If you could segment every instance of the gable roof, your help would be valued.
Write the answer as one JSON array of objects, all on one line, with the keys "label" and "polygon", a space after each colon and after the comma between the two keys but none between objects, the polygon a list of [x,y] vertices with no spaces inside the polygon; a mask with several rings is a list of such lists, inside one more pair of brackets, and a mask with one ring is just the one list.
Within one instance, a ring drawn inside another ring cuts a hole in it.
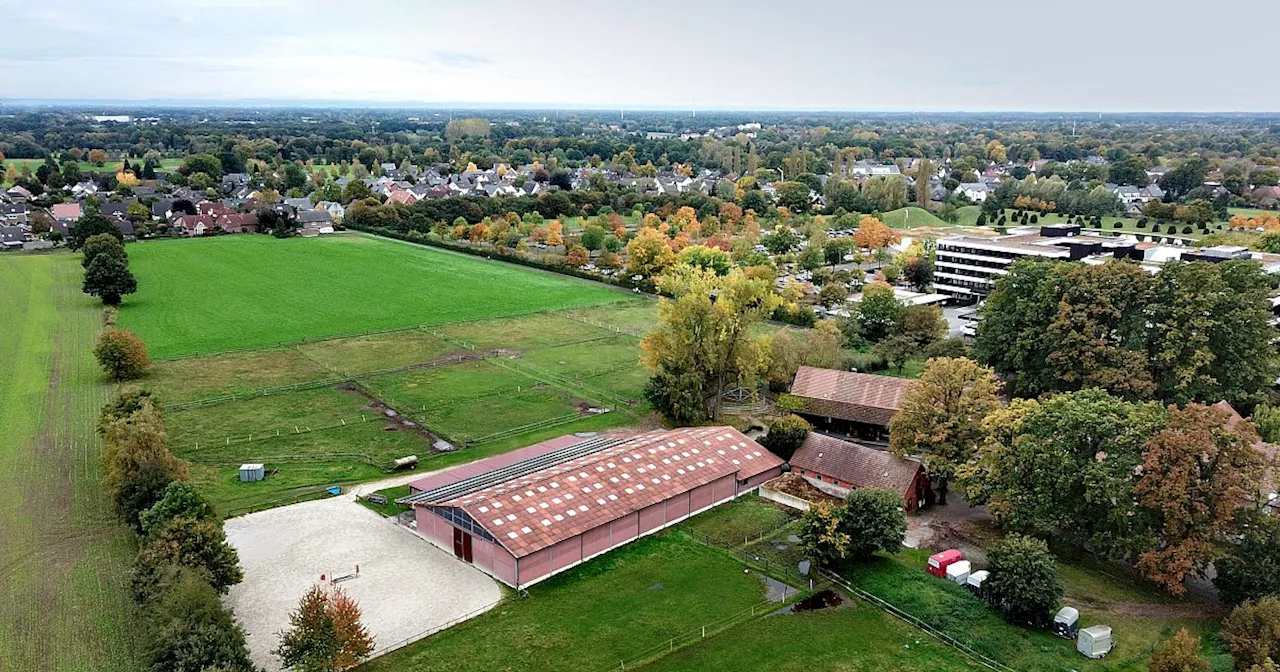
[{"label": "gable roof", "polygon": [[740,482],[781,466],[782,460],[731,427],[700,427],[653,431],[626,438],[581,439],[549,452],[539,450],[525,462],[502,465],[451,483],[433,483],[433,488],[401,499],[401,503],[462,508],[515,557],[523,557],[608,522],[733,474]]},{"label": "gable roof", "polygon": [[791,458],[790,463],[793,467],[832,477],[858,488],[876,487],[902,493],[910,489],[922,467],[917,461],[897,457],[886,451],[878,450],[811,431],[801,446]]},{"label": "gable roof", "polygon": [[877,375],[801,366],[797,372],[790,393],[805,399],[805,412],[815,415],[871,424],[887,426],[890,420],[900,408],[910,381],[903,379]]}]

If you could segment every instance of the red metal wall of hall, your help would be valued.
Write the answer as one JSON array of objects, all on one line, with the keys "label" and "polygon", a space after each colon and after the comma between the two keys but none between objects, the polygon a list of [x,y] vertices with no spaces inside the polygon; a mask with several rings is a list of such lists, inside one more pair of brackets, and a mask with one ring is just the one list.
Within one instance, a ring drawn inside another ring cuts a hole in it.
[{"label": "red metal wall of hall", "polygon": [[739,488],[739,492],[744,492],[775,478],[782,474],[782,468],[780,466],[757,475],[744,482]]},{"label": "red metal wall of hall", "polygon": [[[511,585],[516,584],[516,560],[506,549],[472,534],[472,564],[502,581]],[[426,507],[415,507],[415,516],[419,534],[445,552],[454,555],[453,542],[454,526],[441,517],[433,513]]]}]

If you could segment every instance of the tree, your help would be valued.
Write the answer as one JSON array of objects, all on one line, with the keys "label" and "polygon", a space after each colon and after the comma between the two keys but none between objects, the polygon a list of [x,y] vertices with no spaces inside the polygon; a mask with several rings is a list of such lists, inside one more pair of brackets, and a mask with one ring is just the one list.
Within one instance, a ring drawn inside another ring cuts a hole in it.
[{"label": "tree", "polygon": [[792,251],[802,240],[791,228],[785,225],[778,225],[775,229],[761,239],[761,244],[765,246],[770,253],[777,255],[786,254]]},{"label": "tree", "polygon": [[104,305],[119,305],[123,296],[136,292],[137,286],[136,281],[126,264],[116,257],[109,255],[98,255],[87,267],[83,284],[83,293],[100,297]]},{"label": "tree", "polygon": [[1136,565],[1145,576],[1175,595],[1185,592],[1184,580],[1192,573],[1201,574],[1217,555],[1217,544],[1235,532],[1238,509],[1257,494],[1264,461],[1254,447],[1259,438],[1248,421],[1232,421],[1224,410],[1192,403],[1184,409],[1170,408],[1166,426],[1148,440],[1143,456],[1142,475],[1133,488],[1136,501],[1155,517],[1156,547],[1141,554]]},{"label": "tree", "polygon": [[351,179],[342,189],[342,203],[347,204],[363,200],[373,195],[369,186],[362,179]]},{"label": "tree", "polygon": [[1012,533],[993,546],[987,556],[989,575],[983,586],[984,591],[994,606],[1011,622],[1039,626],[1047,622],[1049,615],[1056,607],[1063,594],[1063,589],[1058,578],[1057,564],[1044,541]]},{"label": "tree", "polygon": [[120,239],[109,234],[104,233],[91,236],[85,240],[82,249],[82,266],[87,268],[97,255],[104,254],[113,256],[122,263],[127,265],[128,261],[127,254]]},{"label": "tree", "polygon": [[1035,399],[1015,399],[1009,406],[992,412],[984,422],[984,437],[977,458],[958,472],[971,505],[984,505],[999,525],[1011,530],[1046,538],[1053,535],[1072,548],[1088,548],[1105,559],[1129,559],[1147,547],[1149,536],[1143,515],[1136,505],[1131,491],[1147,439],[1165,425],[1166,410],[1155,403],[1137,404],[1126,402],[1096,388]]},{"label": "tree", "polygon": [[848,556],[850,540],[849,534],[842,529],[846,511],[843,506],[836,506],[826,502],[820,502],[812,506],[802,517],[800,534],[801,544],[806,553],[820,567],[831,567]]},{"label": "tree", "polygon": [[867,558],[877,551],[892,554],[897,552],[902,546],[907,528],[906,518],[901,495],[890,490],[879,488],[857,488],[850,493],[846,500],[842,529],[849,537],[848,554],[853,559]]},{"label": "tree", "polygon": [[[294,235],[299,231],[297,222],[293,215],[285,209],[269,207],[258,210],[257,215],[258,224],[257,230],[262,233],[269,234],[277,238],[286,238]],[[363,205],[358,204],[351,208],[349,218],[356,221],[360,221],[360,211]]]},{"label": "tree", "polygon": [[915,183],[916,199],[917,204],[922,208],[928,208],[932,201],[931,190],[931,179],[934,175],[935,167],[933,163],[927,159],[921,159],[917,167]]},{"label": "tree", "polygon": [[714,272],[717,276],[726,276],[732,268],[732,259],[728,253],[718,248],[713,248],[702,245],[693,245],[681,250],[679,257],[680,263]]},{"label": "tree", "polygon": [[154,536],[160,533],[177,518],[187,518],[197,520],[215,520],[218,516],[210,503],[203,497],[193,485],[186,481],[173,481],[166,486],[162,498],[140,516],[141,529],[147,536]]},{"label": "tree", "polygon": [[875,211],[886,212],[902,208],[908,203],[908,190],[905,180],[900,176],[894,175],[892,176],[874,176],[868,179],[863,188],[863,195]]},{"label": "tree", "polygon": [[775,185],[777,202],[783,207],[797,213],[807,212],[811,202],[809,185],[799,182],[780,182]]},{"label": "tree", "polygon": [[849,292],[848,288],[844,283],[838,282],[827,282],[820,288],[818,296],[818,301],[822,306],[831,307],[843,304],[849,298]]},{"label": "tree", "polygon": [[203,172],[215,181],[222,177],[222,163],[214,154],[200,153],[186,156],[177,171],[187,177]]},{"label": "tree", "polygon": [[1208,672],[1212,669],[1209,662],[1200,652],[1200,640],[1188,632],[1186,628],[1180,628],[1173,636],[1154,651],[1147,664],[1147,672]]},{"label": "tree", "polygon": [[[767,338],[752,336],[752,327],[771,313],[781,301],[768,280],[747,277],[740,269],[722,277],[701,268],[682,267],[683,272],[662,276],[658,285],[674,298],[659,301],[659,325],[642,340],[642,360],[654,375],[670,383],[689,385],[680,394],[686,398],[711,399],[710,418],[718,419],[721,394],[729,382],[754,390],[767,362]],[[705,416],[705,412],[692,417]]]},{"label": "tree", "polygon": [[875,251],[897,243],[901,241],[901,235],[878,219],[870,216],[864,216],[860,221],[854,235],[855,242],[859,248]]},{"label": "tree", "polygon": [[801,365],[823,368],[836,368],[840,365],[839,338],[838,331],[822,327],[815,329],[779,329],[769,336],[769,360],[766,377],[771,391],[781,392],[787,389]]},{"label": "tree", "polygon": [[1224,400],[1235,403],[1257,400],[1274,382],[1278,375],[1276,352],[1271,343],[1274,336],[1268,299],[1272,281],[1255,261],[1228,261],[1218,264],[1199,262],[1171,262],[1163,266],[1157,276],[1150,306],[1145,319],[1151,322],[1158,337],[1149,347],[1149,357],[1159,397],[1167,402],[1182,404],[1193,400],[1208,403]]},{"label": "tree", "polygon": [[985,435],[982,423],[988,414],[997,407],[997,382],[993,372],[968,359],[929,359],[919,379],[909,384],[901,409],[890,422],[890,449],[896,456],[921,455],[923,464],[938,493],[940,504],[945,505],[948,487],[959,466],[969,459]]},{"label": "tree", "polygon": [[645,227],[626,245],[628,273],[648,277],[656,277],[661,275],[676,261],[676,256],[667,243],[666,238],[655,229]]},{"label": "tree", "polygon": [[1255,601],[1247,601],[1236,608],[1225,620],[1219,636],[1229,649],[1238,669],[1244,669],[1250,666],[1264,665],[1267,660],[1275,661],[1280,660],[1280,597],[1271,596]]},{"label": "tree", "polygon": [[172,566],[184,567],[198,571],[218,593],[225,594],[230,586],[239,583],[243,578],[236,549],[228,545],[220,521],[176,518],[155,535],[140,552],[135,563],[131,586],[135,598],[144,603],[153,601],[157,596],[165,568]]},{"label": "tree", "polygon": [[914,344],[918,350],[926,348],[930,345],[946,337],[949,327],[940,307],[932,305],[913,305],[904,307],[900,316],[898,330],[900,334]]},{"label": "tree", "polygon": [[123,235],[117,226],[112,223],[95,210],[90,210],[69,228],[66,241],[69,248],[73,250],[80,250],[89,237],[101,234],[109,234],[122,242]]},{"label": "tree", "polygon": [[87,161],[101,168],[104,165],[108,158],[106,152],[101,149],[91,149],[87,155]]},{"label": "tree", "polygon": [[919,256],[907,259],[902,265],[902,278],[917,291],[924,291],[933,282],[934,274],[934,266],[928,257]]},{"label": "tree", "polygon": [[760,444],[776,455],[784,460],[789,460],[804,441],[812,427],[805,419],[793,414],[772,420],[769,424],[767,434],[759,440]]},{"label": "tree", "polygon": [[244,633],[231,614],[222,604],[218,594],[197,571],[185,568],[168,568],[164,576],[162,593],[150,610],[146,622],[150,636],[146,638],[146,651],[152,672],[252,672],[257,669],[253,664],[247,650]]},{"label": "tree", "polygon": [[553,220],[546,225],[547,235],[547,244],[550,246],[559,246],[564,244],[563,235],[563,225],[557,220]]},{"label": "tree", "polygon": [[588,250],[593,251],[599,250],[603,247],[606,235],[604,228],[598,225],[592,224],[585,227],[581,237],[581,245]]},{"label": "tree", "polygon": [[109,376],[115,381],[131,380],[140,377],[150,363],[148,353],[144,343],[137,335],[130,331],[111,328],[104,331],[99,337],[94,354],[100,365]]},{"label": "tree", "polygon": [[335,588],[327,592],[319,586],[314,586],[301,598],[297,610],[290,614],[290,628],[280,633],[280,644],[274,653],[279,657],[283,666],[301,672],[335,672],[352,668],[368,657],[374,648],[373,639],[360,621],[361,614],[357,605],[341,588]]},{"label": "tree", "polygon": [[579,245],[572,245],[569,248],[565,257],[565,261],[568,265],[576,268],[580,268],[586,265],[590,260],[589,254],[586,248]]},{"label": "tree", "polygon": [[864,288],[861,300],[858,304],[853,320],[861,337],[874,344],[897,332],[905,307],[896,297],[892,287],[886,283],[876,282]]},{"label": "tree", "polygon": [[1219,591],[1220,598],[1228,604],[1238,604],[1246,600],[1256,600],[1269,596],[1280,596],[1280,521],[1264,512],[1247,508],[1238,513],[1238,538],[1234,539],[1222,556],[1213,563],[1217,574],[1212,581]]},{"label": "tree", "polygon": [[899,334],[884,339],[873,345],[872,351],[893,367],[901,375],[908,360],[919,351],[917,346],[911,339]]},{"label": "tree", "polygon": [[104,407],[97,429],[103,438],[104,449],[100,458],[104,484],[111,495],[117,511],[128,522],[137,528],[137,518],[160,499],[169,482],[187,478],[187,465],[172,455],[167,446],[167,434],[161,413],[147,392],[130,392],[121,395],[113,402]]}]

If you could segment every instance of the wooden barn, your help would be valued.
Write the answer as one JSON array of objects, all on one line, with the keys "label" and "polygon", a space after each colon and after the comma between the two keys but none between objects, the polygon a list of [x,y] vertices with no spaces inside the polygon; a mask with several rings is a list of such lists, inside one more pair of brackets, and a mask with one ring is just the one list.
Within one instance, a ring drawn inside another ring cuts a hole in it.
[{"label": "wooden barn", "polygon": [[824,492],[843,498],[853,489],[870,487],[883,488],[901,495],[906,512],[914,511],[934,501],[929,480],[920,462],[897,457],[886,451],[864,446],[811,431],[790,461],[792,472],[799,475]]},{"label": "wooden barn", "polygon": [[790,393],[801,398],[805,406],[798,412],[816,427],[824,431],[843,434],[866,441],[883,442],[888,440],[888,424],[900,408],[910,381],[887,376],[801,366],[794,379]]}]

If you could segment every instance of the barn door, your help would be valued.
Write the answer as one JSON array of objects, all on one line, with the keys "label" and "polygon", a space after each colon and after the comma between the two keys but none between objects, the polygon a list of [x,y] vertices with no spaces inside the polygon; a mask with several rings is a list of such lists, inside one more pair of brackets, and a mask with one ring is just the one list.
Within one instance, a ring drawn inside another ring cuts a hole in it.
[{"label": "barn door", "polygon": [[473,560],[472,547],[472,535],[463,531],[463,559],[470,564]]},{"label": "barn door", "polygon": [[457,528],[453,528],[453,545],[455,556],[462,559],[464,556],[463,537],[465,533],[461,530]]}]

